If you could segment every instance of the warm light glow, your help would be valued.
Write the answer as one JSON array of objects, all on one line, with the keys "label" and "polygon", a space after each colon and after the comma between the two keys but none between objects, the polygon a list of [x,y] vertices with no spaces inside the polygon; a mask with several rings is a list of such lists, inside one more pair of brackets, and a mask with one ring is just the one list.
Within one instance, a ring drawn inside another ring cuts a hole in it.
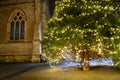
[{"label": "warm light glow", "polygon": [[99,43],[98,46],[98,54],[101,54],[102,52],[102,43]]}]

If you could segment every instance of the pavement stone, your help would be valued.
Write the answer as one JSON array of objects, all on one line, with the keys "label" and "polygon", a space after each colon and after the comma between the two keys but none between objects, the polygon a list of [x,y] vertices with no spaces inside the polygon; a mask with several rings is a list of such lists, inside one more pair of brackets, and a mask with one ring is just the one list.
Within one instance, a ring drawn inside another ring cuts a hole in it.
[{"label": "pavement stone", "polygon": [[24,72],[37,67],[42,66],[48,66],[48,63],[10,63],[6,64],[8,63],[2,64],[4,63],[0,64],[0,80],[4,79],[4,78],[13,76]]}]

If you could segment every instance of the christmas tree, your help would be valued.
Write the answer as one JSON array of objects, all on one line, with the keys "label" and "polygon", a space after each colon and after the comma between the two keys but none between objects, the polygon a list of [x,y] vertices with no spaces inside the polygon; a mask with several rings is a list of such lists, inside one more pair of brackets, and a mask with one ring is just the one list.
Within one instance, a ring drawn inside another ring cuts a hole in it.
[{"label": "christmas tree", "polygon": [[119,4],[111,1],[112,0],[58,0],[57,2],[56,0],[56,5],[53,17],[49,20],[48,25],[48,32],[44,35],[43,42],[43,48],[45,53],[53,58],[61,58],[60,56],[66,52],[67,49],[70,55],[75,57],[72,59],[75,59],[76,54],[77,54],[81,55],[79,56],[83,62],[84,63],[83,68],[83,70],[89,70],[89,60],[92,59],[96,58],[105,57],[112,54],[116,54],[116,50],[118,50],[120,41],[120,14],[119,16],[120,11]]}]

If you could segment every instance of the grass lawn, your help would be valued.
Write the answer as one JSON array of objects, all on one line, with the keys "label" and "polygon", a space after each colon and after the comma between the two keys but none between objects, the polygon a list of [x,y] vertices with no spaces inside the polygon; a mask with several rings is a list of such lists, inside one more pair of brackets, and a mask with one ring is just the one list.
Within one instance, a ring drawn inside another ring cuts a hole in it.
[{"label": "grass lawn", "polygon": [[77,68],[76,68],[69,70],[63,70],[63,67],[62,69],[58,67],[54,68],[42,67],[38,67],[34,69],[33,69],[22,74],[17,75],[17,76],[12,77],[8,79],[5,80],[120,80],[120,71],[118,71],[114,69],[104,67],[100,68],[102,67],[95,67],[88,71],[83,71]]}]

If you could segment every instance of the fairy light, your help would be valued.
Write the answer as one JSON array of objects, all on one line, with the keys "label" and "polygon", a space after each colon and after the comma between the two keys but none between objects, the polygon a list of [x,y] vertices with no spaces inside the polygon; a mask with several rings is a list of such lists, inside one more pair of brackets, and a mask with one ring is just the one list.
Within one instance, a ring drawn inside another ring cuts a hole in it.
[{"label": "fairy light", "polygon": [[92,11],[95,13],[96,13],[96,10]]},{"label": "fairy light", "polygon": [[85,13],[82,13],[82,16],[85,16]]},{"label": "fairy light", "polygon": [[[108,49],[108,50],[112,48],[112,47],[119,47],[119,45],[116,45],[114,46],[112,43],[106,46],[104,45],[104,41],[103,40],[108,41],[106,40],[110,40],[110,42],[114,42],[114,40],[120,39],[120,36],[119,35],[117,37],[116,33],[118,34],[120,33],[120,30],[118,25],[117,28],[111,28],[109,29],[110,31],[111,36],[112,34],[115,36],[109,37],[104,37],[100,35],[99,37],[100,32],[101,34],[100,30],[101,30],[105,27],[107,27],[107,25],[111,25],[112,24],[106,21],[106,22],[105,24],[104,19],[106,19],[108,14],[110,14],[110,11],[114,10],[114,7],[108,7],[112,5],[108,5],[104,7],[101,6],[103,5],[98,5],[103,2],[95,1],[95,2],[90,0],[91,5],[87,5],[87,3],[90,1],[86,0],[81,0],[84,2],[84,6],[75,5],[74,7],[78,9],[82,9],[83,10],[81,14],[78,14],[77,18],[78,17],[89,17],[89,15],[93,15],[97,12],[103,12],[103,17],[102,17],[98,20],[94,21],[95,25],[98,28],[95,30],[91,28],[93,27],[89,28],[89,24],[90,26],[92,25],[88,22],[82,23],[84,24],[79,27],[84,27],[84,29],[79,28],[73,28],[75,29],[71,28],[74,27],[74,26],[66,26],[68,27],[59,31],[61,32],[57,31],[54,31],[57,29],[53,28],[53,31],[49,34],[53,37],[54,37],[54,33],[58,34],[62,33],[66,33],[68,30],[72,32],[76,32],[76,33],[80,34],[80,37],[82,34],[82,39],[84,35],[85,38],[86,36],[85,40],[89,36],[94,38],[95,36],[96,40],[91,43],[87,42],[89,43],[84,43],[84,44],[78,41],[78,43],[75,49],[76,49],[78,53],[76,55],[76,60],[78,60],[80,54],[79,53],[83,51],[78,49],[80,48],[80,49],[82,48],[85,53],[87,49],[83,46],[85,46],[90,47],[95,45],[96,50],[97,48],[98,54],[102,54],[103,50],[103,49],[105,50]],[[50,20],[52,21],[56,21],[54,20],[61,21],[62,21],[65,16],[68,18],[74,19],[74,16],[72,15],[69,16],[66,12],[63,17],[60,18],[56,17],[53,19]],[[74,5],[70,5],[63,3],[65,4],[60,3],[62,4],[59,4],[58,9],[55,10],[58,12],[61,10],[63,10],[63,8],[72,6]],[[110,51],[110,54],[115,54],[118,52],[113,51],[115,52]],[[71,2],[71,0],[63,0],[63,2]],[[61,50],[61,53],[63,54],[66,52],[63,50]],[[72,37],[76,37],[76,34],[72,34]],[[60,38],[59,38],[55,37],[58,41],[62,39]],[[67,47],[69,46],[67,46],[62,49],[68,49]],[[67,37],[64,38],[69,39],[71,38],[67,36]],[[102,24],[101,22],[100,24],[100,20],[103,20]],[[76,24],[75,23],[75,27],[78,26],[78,24]],[[58,13],[56,13],[54,14],[58,15]],[[107,1],[111,1],[109,0],[104,0]],[[103,47],[103,46],[106,47],[105,49]],[[88,33],[90,32],[90,34],[86,34]],[[74,0],[73,3],[71,4],[74,4]],[[106,41],[105,45],[107,43]],[[117,7],[116,9],[118,9]],[[86,11],[87,9],[87,13]],[[104,13],[105,11],[105,15]],[[79,38],[81,39],[81,37]],[[101,42],[103,41],[103,43]],[[70,50],[72,50],[71,48]],[[65,58],[65,55],[64,56]]]},{"label": "fairy light", "polygon": [[102,52],[102,47],[101,49],[102,43],[99,43],[98,46],[98,54],[101,54]]},{"label": "fairy light", "polygon": [[118,36],[115,38],[119,39],[120,37]]},{"label": "fairy light", "polygon": [[111,39],[112,40],[114,40],[113,36]]},{"label": "fairy light", "polygon": [[76,57],[75,61],[77,62],[81,60],[79,53],[76,53],[76,54],[75,58]]},{"label": "fairy light", "polygon": [[106,46],[107,49],[111,48],[109,47],[111,46]]}]

